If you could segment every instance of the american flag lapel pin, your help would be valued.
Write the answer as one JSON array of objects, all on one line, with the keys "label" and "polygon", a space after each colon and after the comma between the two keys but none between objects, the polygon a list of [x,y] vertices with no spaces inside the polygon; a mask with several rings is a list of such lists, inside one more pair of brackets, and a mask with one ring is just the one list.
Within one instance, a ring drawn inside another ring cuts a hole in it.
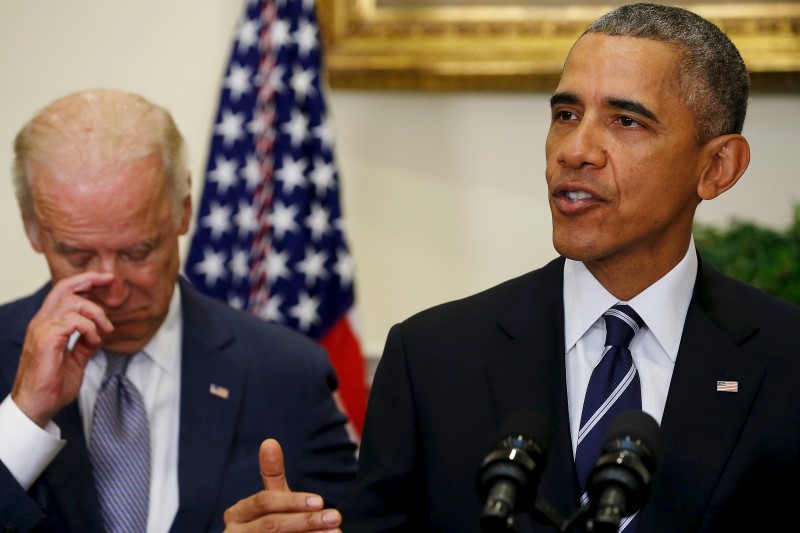
[{"label": "american flag lapel pin", "polygon": [[716,392],[738,392],[738,381],[723,381],[721,380],[716,382]]},{"label": "american flag lapel pin", "polygon": [[216,384],[211,382],[209,392],[213,395],[225,400],[229,399],[229,389],[225,387]]}]

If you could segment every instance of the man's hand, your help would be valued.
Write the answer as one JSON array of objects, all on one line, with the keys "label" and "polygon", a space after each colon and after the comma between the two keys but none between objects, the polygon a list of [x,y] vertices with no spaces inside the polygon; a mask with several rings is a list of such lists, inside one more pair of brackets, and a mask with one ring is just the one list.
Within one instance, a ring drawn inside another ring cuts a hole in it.
[{"label": "man's hand", "polygon": [[335,509],[323,509],[323,499],[315,494],[290,491],[285,475],[283,454],[279,443],[273,439],[267,439],[262,444],[259,451],[259,461],[261,474],[265,490],[241,500],[225,511],[224,518],[227,533],[258,532],[340,532],[341,516]]},{"label": "man's hand", "polygon": [[[12,393],[12,398],[21,411],[40,427],[44,427],[59,410],[77,397],[82,381],[85,367],[102,342],[102,337],[114,329],[101,307],[84,296],[94,288],[108,285],[113,279],[113,273],[86,272],[60,281],[54,285],[41,307],[28,325]],[[71,351],[67,349],[69,338],[77,330],[81,336]]]}]

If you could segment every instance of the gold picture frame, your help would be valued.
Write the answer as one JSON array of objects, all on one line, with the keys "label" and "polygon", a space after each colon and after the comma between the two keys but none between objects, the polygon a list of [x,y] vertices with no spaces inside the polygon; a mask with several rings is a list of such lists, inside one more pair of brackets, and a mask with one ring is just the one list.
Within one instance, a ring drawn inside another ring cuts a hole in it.
[{"label": "gold picture frame", "polygon": [[[484,1],[468,0],[427,1],[391,2],[376,0],[317,0],[328,80],[331,88],[346,89],[461,91],[512,91],[551,90],[555,87],[560,69],[571,45],[591,21],[621,2],[598,5],[598,1],[570,2],[535,2],[531,0]],[[713,21],[727,33],[739,48],[751,72],[754,90],[800,90],[800,2],[730,0],[726,2],[686,3],[680,4]]]}]

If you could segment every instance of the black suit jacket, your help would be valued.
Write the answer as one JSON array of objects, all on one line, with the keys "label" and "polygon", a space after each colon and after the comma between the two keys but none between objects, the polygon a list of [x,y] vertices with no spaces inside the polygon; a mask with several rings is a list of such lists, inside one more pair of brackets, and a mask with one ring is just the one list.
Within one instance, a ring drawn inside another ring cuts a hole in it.
[{"label": "black suit jacket", "polygon": [[[507,414],[524,407],[543,412],[553,424],[554,439],[537,493],[567,517],[576,510],[579,496],[570,437],[564,358],[563,259],[557,259],[544,267],[469,298],[425,310],[391,329],[374,381],[362,438],[356,487],[341,507],[345,532],[423,531],[478,532],[481,504],[476,489],[476,474]],[[641,514],[640,532],[735,531],[774,531],[793,519],[800,465],[800,354],[796,343],[800,327],[800,308],[725,276],[701,261],[662,420],[660,454],[649,498]],[[517,528],[520,532],[557,530],[525,514],[518,516]],[[739,393],[716,392],[717,380],[738,381]]]},{"label": "black suit jacket", "polygon": [[[284,449],[287,475],[293,490],[306,490],[321,494],[331,506],[341,501],[355,474],[355,448],[346,431],[346,420],[331,397],[337,380],[324,351],[312,341],[283,327],[273,325],[202,295],[181,279],[183,326],[178,472],[179,507],[171,532],[223,531],[222,512],[237,501],[263,489],[258,462],[258,446],[267,437],[277,438]],[[4,465],[0,462],[0,527],[18,531],[89,533],[102,531],[98,500],[77,402],[70,404],[54,418],[67,444],[30,490],[25,492]],[[48,292],[48,285],[34,295],[0,307],[0,398],[5,397],[13,382],[27,325]],[[212,383],[229,389],[229,399],[222,399],[208,392]]]}]

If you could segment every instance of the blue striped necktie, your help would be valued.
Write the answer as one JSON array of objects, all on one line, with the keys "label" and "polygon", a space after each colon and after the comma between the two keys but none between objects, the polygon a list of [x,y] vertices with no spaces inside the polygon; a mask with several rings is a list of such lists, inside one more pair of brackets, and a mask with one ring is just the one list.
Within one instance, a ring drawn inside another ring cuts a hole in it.
[{"label": "blue striped necktie", "polygon": [[107,367],[103,382],[95,403],[89,448],[105,530],[109,533],[145,533],[147,526],[150,477],[150,443],[148,421],[142,396],[130,380],[124,375],[133,354],[122,354],[106,353]]},{"label": "blue striped necktie", "polygon": [[[582,496],[581,504],[587,503],[586,482],[589,474],[599,457],[608,424],[621,412],[628,409],[641,409],[641,389],[639,377],[628,346],[636,333],[644,326],[644,322],[632,308],[624,304],[617,304],[609,309],[604,315],[606,330],[605,350],[601,359],[591,374],[584,402],[575,459]],[[626,527],[633,517],[623,519],[620,530],[632,531],[632,527]]]}]

